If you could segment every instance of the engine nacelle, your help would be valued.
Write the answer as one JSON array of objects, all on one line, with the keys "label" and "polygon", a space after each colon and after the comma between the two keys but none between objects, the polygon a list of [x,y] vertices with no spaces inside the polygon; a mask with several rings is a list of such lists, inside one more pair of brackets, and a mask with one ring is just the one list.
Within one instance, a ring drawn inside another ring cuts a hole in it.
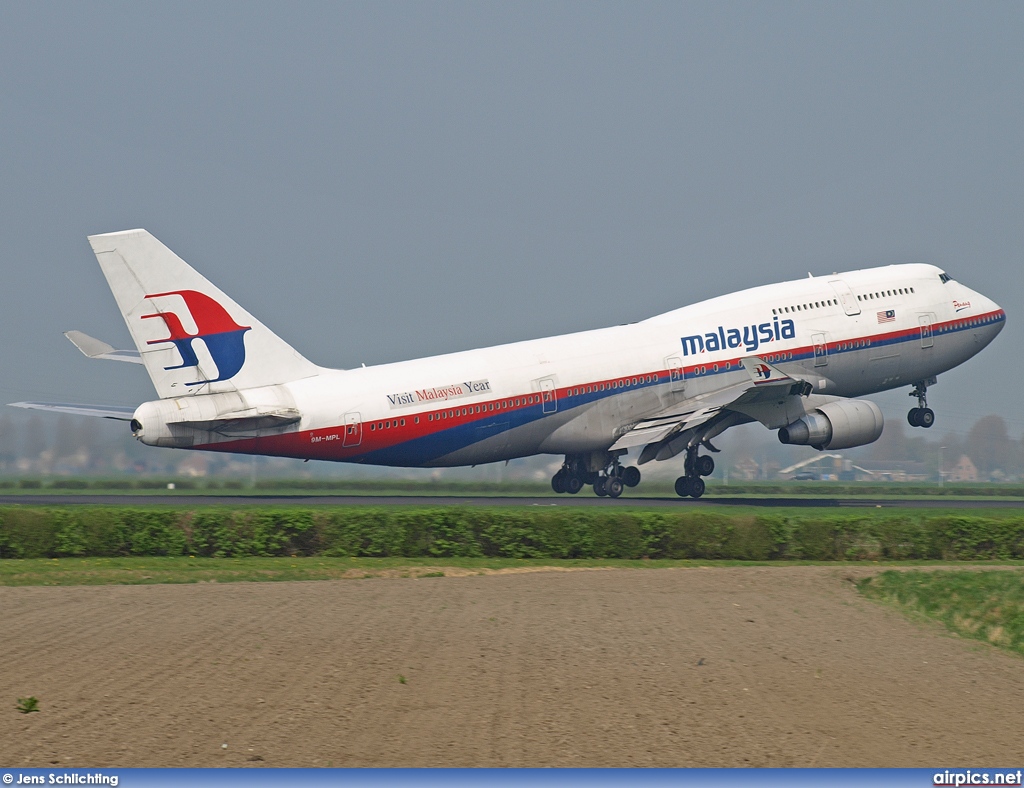
[{"label": "engine nacelle", "polygon": [[809,445],[817,449],[844,449],[871,443],[878,439],[883,431],[884,421],[881,411],[875,403],[867,400],[837,400],[822,405],[786,427],[779,429],[778,438],[783,444]]}]

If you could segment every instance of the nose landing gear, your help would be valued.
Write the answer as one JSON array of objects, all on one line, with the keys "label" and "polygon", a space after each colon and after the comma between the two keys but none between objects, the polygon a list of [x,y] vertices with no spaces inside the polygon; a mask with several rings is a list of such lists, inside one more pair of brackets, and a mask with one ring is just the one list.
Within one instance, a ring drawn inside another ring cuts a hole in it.
[{"label": "nose landing gear", "polygon": [[918,407],[911,409],[907,415],[908,423],[913,427],[918,427],[929,428],[935,423],[935,414],[927,405],[926,393],[928,385],[936,383],[934,378],[928,381],[921,381],[915,384],[914,389],[910,392],[909,396],[918,398]]},{"label": "nose landing gear", "polygon": [[710,475],[714,472],[715,464],[713,458],[708,455],[697,455],[698,447],[688,447],[684,467],[685,475],[678,478],[675,483],[675,492],[681,497],[690,497],[696,499],[700,498],[706,491],[706,484],[701,477]]}]

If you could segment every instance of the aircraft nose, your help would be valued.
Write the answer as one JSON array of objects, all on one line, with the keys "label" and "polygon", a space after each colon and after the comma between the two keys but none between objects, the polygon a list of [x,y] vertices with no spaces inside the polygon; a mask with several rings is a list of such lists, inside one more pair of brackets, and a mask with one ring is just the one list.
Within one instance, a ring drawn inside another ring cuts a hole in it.
[{"label": "aircraft nose", "polygon": [[978,298],[982,305],[980,313],[985,316],[984,319],[986,326],[989,330],[989,339],[993,338],[1000,333],[1004,326],[1006,317],[1005,312],[995,301],[979,293]]},{"label": "aircraft nose", "polygon": [[997,313],[1005,317],[1005,312],[993,299],[983,296],[985,303],[985,313]]}]

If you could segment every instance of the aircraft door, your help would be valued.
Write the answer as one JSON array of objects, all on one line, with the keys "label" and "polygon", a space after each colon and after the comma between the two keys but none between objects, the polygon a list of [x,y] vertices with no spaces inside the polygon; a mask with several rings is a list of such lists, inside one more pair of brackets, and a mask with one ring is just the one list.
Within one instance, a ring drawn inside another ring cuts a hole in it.
[{"label": "aircraft door", "polygon": [[814,355],[814,367],[828,366],[828,346],[827,333],[812,333],[812,339]]},{"label": "aircraft door", "polygon": [[837,279],[828,281],[830,285],[838,296],[846,314],[851,316],[861,314],[861,309],[855,295],[847,283],[844,280]]},{"label": "aircraft door", "polygon": [[542,403],[542,412],[546,414],[557,412],[557,393],[553,379],[549,378],[544,378],[539,381]]},{"label": "aircraft door", "polygon": [[670,356],[665,359],[665,364],[668,371],[672,392],[683,392],[685,389],[685,382],[684,371],[681,357],[677,356]]},{"label": "aircraft door", "polygon": [[354,447],[361,445],[362,429],[362,425],[360,415],[357,411],[344,414],[344,424],[343,447]]},{"label": "aircraft door", "polygon": [[932,324],[934,317],[932,313],[919,314],[920,338],[922,348],[929,348],[933,346],[933,339]]}]

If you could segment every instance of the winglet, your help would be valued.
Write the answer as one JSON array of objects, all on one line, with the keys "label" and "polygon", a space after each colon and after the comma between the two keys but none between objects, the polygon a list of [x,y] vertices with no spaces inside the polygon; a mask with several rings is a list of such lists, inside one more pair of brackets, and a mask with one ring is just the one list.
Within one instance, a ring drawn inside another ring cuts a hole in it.
[{"label": "winglet", "polygon": [[87,358],[121,361],[140,364],[144,363],[140,353],[136,350],[118,350],[106,343],[77,330],[72,330],[63,333]]}]

